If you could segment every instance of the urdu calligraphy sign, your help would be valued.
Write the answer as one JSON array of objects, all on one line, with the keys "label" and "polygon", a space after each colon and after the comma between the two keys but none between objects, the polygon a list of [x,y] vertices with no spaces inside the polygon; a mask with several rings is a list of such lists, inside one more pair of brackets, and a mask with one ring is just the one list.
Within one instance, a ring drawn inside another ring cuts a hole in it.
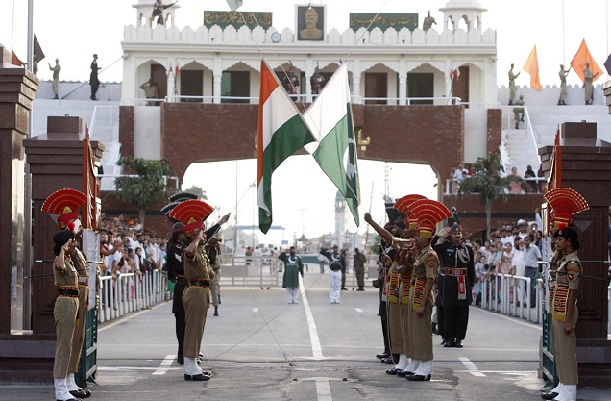
[{"label": "urdu calligraphy sign", "polygon": [[408,28],[410,31],[414,31],[418,26],[418,13],[350,13],[350,28],[355,31],[361,28],[365,28],[369,31],[378,28],[383,31],[389,28],[393,28],[398,31],[404,28]]},{"label": "urdu calligraphy sign", "polygon": [[208,28],[217,25],[224,30],[227,26],[231,26],[238,30],[241,26],[246,26],[252,29],[260,25],[265,31],[272,26],[272,12],[230,12],[204,11],[204,25]]}]

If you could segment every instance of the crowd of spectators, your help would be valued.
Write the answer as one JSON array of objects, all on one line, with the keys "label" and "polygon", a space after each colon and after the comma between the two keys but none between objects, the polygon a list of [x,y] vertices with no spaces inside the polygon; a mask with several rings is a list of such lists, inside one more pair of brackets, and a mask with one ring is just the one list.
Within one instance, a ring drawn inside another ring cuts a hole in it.
[{"label": "crowd of spectators", "polygon": [[[477,281],[474,287],[476,305],[479,306],[481,301],[482,284],[494,274],[505,274],[517,277],[532,277],[531,290],[534,286],[534,279],[541,277],[541,266],[538,261],[550,262],[552,255],[552,242],[550,238],[543,237],[542,232],[539,228],[541,224],[540,218],[537,212],[535,221],[528,223],[523,218],[514,223],[503,225],[490,233],[490,238],[483,240],[477,237],[471,243],[475,252],[475,266]],[[518,286],[518,299],[516,303],[525,302],[532,305],[532,300],[525,300],[525,289]],[[531,257],[535,259],[534,263],[530,260],[530,264],[536,264],[536,271],[530,272],[527,263]],[[509,298],[513,296],[513,291],[510,291]],[[531,297],[535,295],[531,292]],[[515,301],[511,298],[510,302]]]},{"label": "crowd of spectators", "polygon": [[[511,182],[509,193],[512,194],[537,193],[544,193],[546,190],[546,183],[543,179],[545,176],[541,166],[537,173],[534,172],[531,165],[527,165],[525,172],[523,176],[519,174],[517,167],[513,166],[509,174],[519,178],[523,178],[525,181],[523,184],[517,181]],[[459,164],[458,166],[452,166],[450,173],[449,185],[448,189],[450,193],[457,193],[462,183],[467,179],[478,173],[473,166],[467,167],[463,164]]]},{"label": "crowd of spectators", "polygon": [[100,252],[103,262],[101,266],[102,275],[109,275],[115,278],[122,273],[134,273],[140,277],[148,272],[164,269],[166,260],[166,246],[167,240],[150,233],[144,232],[136,217],[127,218],[123,214],[116,217],[103,217],[99,227],[100,235]]}]

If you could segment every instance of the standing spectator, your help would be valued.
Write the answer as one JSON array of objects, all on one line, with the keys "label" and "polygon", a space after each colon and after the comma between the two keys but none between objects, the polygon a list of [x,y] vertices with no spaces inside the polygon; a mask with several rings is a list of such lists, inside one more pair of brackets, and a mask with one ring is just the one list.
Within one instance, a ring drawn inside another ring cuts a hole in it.
[{"label": "standing spectator", "polygon": [[[151,77],[147,82],[143,83],[140,87],[144,91],[146,99],[157,99],[158,97],[158,90],[157,86]],[[155,101],[147,101],[147,105],[155,105]]]},{"label": "standing spectator", "polygon": [[61,68],[59,64],[59,58],[54,61],[56,62],[55,66],[52,67],[50,63],[49,62],[49,67],[52,72],[53,70],[53,78],[52,85],[53,91],[55,95],[54,99],[59,99],[59,75]]},{"label": "standing spectator", "polygon": [[476,299],[474,304],[479,307],[481,304],[482,282],[488,271],[489,266],[486,262],[486,257],[479,252],[477,252],[475,257],[479,260],[475,265],[476,283],[474,289]]},{"label": "standing spectator", "polygon": [[325,83],[325,78],[321,75],[319,71],[318,65],[315,69],[314,73],[311,77],[310,80],[311,90],[311,94],[314,95],[313,98],[314,99],[321,93]]},{"label": "standing spectator", "polygon": [[100,84],[98,77],[98,71],[102,68],[98,66],[97,61],[98,57],[97,54],[93,54],[93,60],[90,65],[91,72],[90,73],[90,78],[89,83],[91,87],[91,93],[90,100],[99,100],[95,97]]},{"label": "standing spectator", "polygon": [[537,191],[537,182],[530,179],[534,179],[536,178],[536,174],[532,169],[531,165],[527,165],[526,172],[525,170],[524,177],[526,179],[528,179],[526,183],[526,193],[536,193]]},{"label": "standing spectator", "polygon": [[284,264],[283,282],[282,287],[286,289],[289,304],[297,304],[299,285],[299,273],[303,278],[304,274],[304,267],[301,258],[295,254],[295,246],[290,246],[288,256],[285,251],[280,254],[279,258]]},{"label": "standing spectator", "polygon": [[345,286],[347,273],[347,250],[343,248],[340,252],[340,260],[342,265],[341,274],[342,272],[341,283],[341,290],[348,290]]},{"label": "standing spectator", "polygon": [[364,291],[364,278],[366,258],[364,254],[359,251],[359,248],[354,248],[354,272],[356,277],[357,285],[357,291]]},{"label": "standing spectator", "polygon": [[567,105],[566,100],[568,96],[568,90],[567,86],[566,79],[571,69],[571,67],[569,67],[569,71],[565,70],[564,65],[560,63],[559,79],[560,77],[560,92],[557,105]]},{"label": "standing spectator", "polygon": [[281,83],[286,92],[287,92],[293,101],[298,101],[298,89],[300,84],[299,79],[295,73],[295,68],[291,65],[288,72],[286,74],[282,79]]},{"label": "standing spectator", "polygon": [[250,265],[252,262],[253,250],[251,246],[248,246],[245,253],[246,259],[246,265]]},{"label": "standing spectator", "polygon": [[536,305],[536,299],[535,286],[539,268],[537,263],[542,260],[541,252],[538,247],[533,245],[534,237],[532,233],[529,233],[524,239],[524,245],[525,243],[524,252],[525,274],[526,277],[530,278],[530,301],[529,299],[530,308],[534,308]]},{"label": "standing spectator", "polygon": [[329,261],[330,265],[330,304],[339,304],[340,297],[341,283],[342,274],[341,272],[343,267],[342,264],[342,259],[341,255],[338,251],[338,246],[333,244],[332,250],[326,249],[321,250],[320,253],[326,256]]},{"label": "standing spectator", "polygon": [[[521,278],[525,277],[525,263],[524,259],[525,249],[525,240],[516,237],[513,258],[512,260],[513,268],[515,272],[515,276]],[[517,289],[517,293],[518,299],[516,303],[518,307],[525,302],[525,290],[524,285],[522,280],[520,280]]]},{"label": "standing spectator", "polygon": [[514,64],[512,62],[508,73],[509,85],[509,98],[508,105],[512,106],[515,98],[516,92],[516,90],[515,79],[520,75],[519,71],[517,75],[513,73]]},{"label": "standing spectator", "polygon": [[593,80],[598,76],[599,72],[598,71],[595,75],[590,68],[590,62],[586,62],[586,66],[583,71],[584,80],[585,96],[585,105],[592,105],[593,101]]},{"label": "standing spectator", "polygon": [[220,288],[221,268],[222,264],[221,257],[221,249],[220,244],[221,238],[213,237],[208,240],[206,247],[206,250],[210,263],[215,274],[214,278],[211,279],[210,284],[212,302],[214,309],[214,316],[218,316],[218,305],[221,303],[220,298]]}]

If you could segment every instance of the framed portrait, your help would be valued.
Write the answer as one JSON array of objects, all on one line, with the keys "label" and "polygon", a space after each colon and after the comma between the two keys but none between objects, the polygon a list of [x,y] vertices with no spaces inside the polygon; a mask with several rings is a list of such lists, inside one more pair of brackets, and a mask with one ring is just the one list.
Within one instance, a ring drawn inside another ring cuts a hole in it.
[{"label": "framed portrait", "polygon": [[326,5],[296,5],[296,24],[295,22],[297,39],[299,41],[324,41],[326,38]]}]

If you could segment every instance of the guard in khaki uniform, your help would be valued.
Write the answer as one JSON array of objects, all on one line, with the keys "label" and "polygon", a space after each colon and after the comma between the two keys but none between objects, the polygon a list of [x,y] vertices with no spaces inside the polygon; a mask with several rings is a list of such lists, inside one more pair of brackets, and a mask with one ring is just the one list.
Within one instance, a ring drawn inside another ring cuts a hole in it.
[{"label": "guard in khaki uniform", "polygon": [[[80,225],[78,209],[86,202],[86,196],[83,192],[69,188],[63,188],[48,196],[43,203],[41,210],[57,217],[57,222],[61,230],[54,237],[54,252],[56,256],[54,263],[54,272],[55,284],[58,288],[59,295],[55,305],[54,314],[56,324],[57,342],[56,357],[54,365],[55,392],[57,400],[76,400],[89,397],[92,393],[88,390],[79,388],[74,381],[74,372],[78,370],[79,359],[84,339],[85,321],[88,292],[87,288],[79,291],[79,275],[87,276],[87,266],[83,255],[77,248],[78,244],[75,239],[75,233],[79,231]],[[81,308],[86,311],[81,313]]]},{"label": "guard in khaki uniform", "polygon": [[576,387],[578,383],[575,328],[578,318],[578,309],[576,303],[582,268],[577,252],[580,247],[577,232],[569,226],[572,222],[573,214],[589,209],[588,204],[580,194],[569,188],[559,188],[547,192],[545,196],[553,213],[554,234],[556,249],[550,264],[550,311],[552,315],[550,326],[556,370],[560,381],[557,386],[549,392],[542,394],[542,398],[547,400],[568,401],[576,401]]},{"label": "guard in khaki uniform", "polygon": [[414,367],[413,374],[405,377],[411,381],[429,381],[432,373],[433,348],[432,337],[431,316],[434,299],[433,292],[433,284],[439,268],[440,263],[437,254],[431,247],[431,240],[435,231],[435,227],[437,223],[451,216],[450,210],[442,204],[433,200],[423,199],[414,202],[410,207],[412,211],[411,217],[418,218],[418,225],[415,238],[416,246],[413,263],[412,279],[409,299],[411,306],[408,310],[408,333],[410,341],[407,355],[412,361]]},{"label": "guard in khaki uniform", "polygon": [[199,200],[188,200],[181,203],[172,210],[170,216],[185,223],[182,230],[189,244],[184,250],[183,257],[185,279],[188,285],[183,294],[183,303],[185,314],[185,326],[183,351],[184,367],[184,380],[205,381],[210,379],[211,372],[200,369],[195,360],[199,356],[209,305],[209,295],[210,280],[215,276],[204,249],[205,243],[204,221],[214,209],[206,203]]}]

